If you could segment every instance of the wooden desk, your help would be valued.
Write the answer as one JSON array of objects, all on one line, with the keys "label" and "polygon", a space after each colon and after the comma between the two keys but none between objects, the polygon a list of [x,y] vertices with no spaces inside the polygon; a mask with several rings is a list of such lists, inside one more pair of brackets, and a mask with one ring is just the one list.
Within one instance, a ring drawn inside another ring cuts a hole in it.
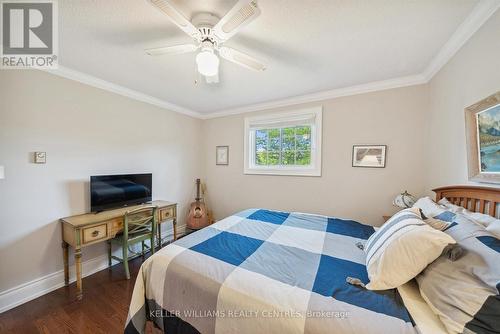
[{"label": "wooden desk", "polygon": [[[62,226],[62,243],[64,262],[64,271],[65,285],[69,286],[68,246],[72,246],[74,250],[76,273],[77,295],[78,300],[82,298],[82,276],[81,249],[86,246],[106,241],[115,237],[115,235],[123,230],[124,216],[126,212],[140,207],[153,205],[158,207],[157,215],[158,219],[157,224],[172,220],[173,224],[174,240],[177,239],[176,221],[177,215],[177,204],[172,202],[162,201],[154,201],[150,204],[130,206],[98,213],[91,213],[72,216],[60,219]],[[158,239],[161,248],[161,228],[158,228]]]}]

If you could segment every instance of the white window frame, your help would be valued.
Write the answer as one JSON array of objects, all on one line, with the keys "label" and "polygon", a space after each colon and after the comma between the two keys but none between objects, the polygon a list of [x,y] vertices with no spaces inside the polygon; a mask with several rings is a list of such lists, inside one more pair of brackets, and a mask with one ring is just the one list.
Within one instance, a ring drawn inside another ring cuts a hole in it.
[{"label": "white window frame", "polygon": [[[283,113],[276,113],[258,116],[244,118],[244,174],[282,175],[301,176],[321,176],[322,130],[322,106],[316,106],[307,108],[299,109]],[[256,123],[263,124],[267,123],[272,124],[277,122],[284,123],[294,120],[303,116],[310,116],[312,113],[314,116],[314,121],[311,125],[311,165],[307,166],[259,166],[255,164],[255,129],[251,129],[252,125]]]}]

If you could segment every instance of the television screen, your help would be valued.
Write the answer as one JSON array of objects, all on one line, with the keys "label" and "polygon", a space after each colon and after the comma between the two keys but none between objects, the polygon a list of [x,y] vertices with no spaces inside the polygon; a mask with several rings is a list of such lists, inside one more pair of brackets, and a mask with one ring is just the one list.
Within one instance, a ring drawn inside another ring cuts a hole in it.
[{"label": "television screen", "polygon": [[91,211],[94,212],[131,205],[145,203],[151,201],[152,197],[152,174],[130,174],[126,175],[117,175],[91,176],[90,180],[91,204]]}]

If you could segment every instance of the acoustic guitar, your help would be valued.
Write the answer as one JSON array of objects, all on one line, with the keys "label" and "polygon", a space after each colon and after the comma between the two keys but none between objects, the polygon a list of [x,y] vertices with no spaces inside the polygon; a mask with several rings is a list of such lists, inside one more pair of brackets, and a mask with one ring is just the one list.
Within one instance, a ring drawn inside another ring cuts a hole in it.
[{"label": "acoustic guitar", "polygon": [[200,196],[200,179],[196,179],[197,194],[196,195],[195,201],[191,203],[190,209],[189,211],[186,225],[190,229],[196,230],[200,229],[209,225],[208,210],[205,203]]}]

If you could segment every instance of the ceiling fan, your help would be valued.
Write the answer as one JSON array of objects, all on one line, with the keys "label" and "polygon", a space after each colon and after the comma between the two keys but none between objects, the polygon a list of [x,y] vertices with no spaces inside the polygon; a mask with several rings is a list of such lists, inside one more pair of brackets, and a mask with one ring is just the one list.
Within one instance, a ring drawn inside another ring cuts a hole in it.
[{"label": "ceiling fan", "polygon": [[242,52],[222,45],[244,27],[255,19],[260,15],[260,10],[257,5],[257,0],[239,0],[236,4],[224,17],[220,19],[215,15],[211,13],[197,13],[190,22],[173,4],[171,0],[147,0],[154,6],[169,17],[171,21],[187,34],[194,39],[194,43],[147,49],[144,51],[151,56],[181,54],[194,52],[198,52],[196,59],[197,68],[199,73],[205,77],[207,83],[218,83],[219,64],[220,62],[218,55],[227,60],[249,69],[257,71],[262,71],[266,69],[265,65],[256,59]]}]

